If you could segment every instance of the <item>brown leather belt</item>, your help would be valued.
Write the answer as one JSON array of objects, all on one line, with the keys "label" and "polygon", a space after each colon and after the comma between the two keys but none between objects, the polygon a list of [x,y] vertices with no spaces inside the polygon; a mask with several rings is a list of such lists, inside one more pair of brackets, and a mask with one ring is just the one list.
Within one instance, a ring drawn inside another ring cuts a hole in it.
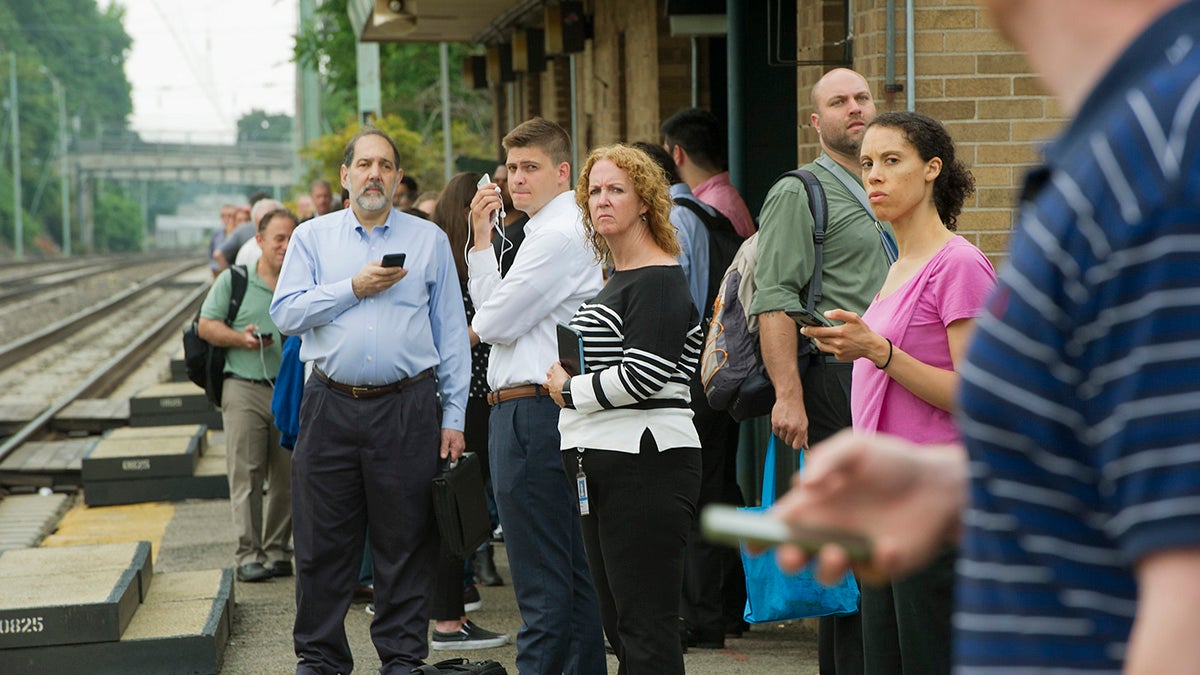
[{"label": "brown leather belt", "polygon": [[334,390],[347,394],[357,399],[369,399],[400,391],[404,388],[430,377],[433,373],[433,369],[428,369],[414,376],[403,379],[399,381],[379,386],[358,386],[341,383],[331,379],[318,368],[314,367],[313,374],[321,381]]},{"label": "brown leather belt", "polygon": [[486,399],[488,404],[493,406],[505,401],[516,399],[539,396],[549,396],[548,390],[540,385],[530,384],[489,392]]}]

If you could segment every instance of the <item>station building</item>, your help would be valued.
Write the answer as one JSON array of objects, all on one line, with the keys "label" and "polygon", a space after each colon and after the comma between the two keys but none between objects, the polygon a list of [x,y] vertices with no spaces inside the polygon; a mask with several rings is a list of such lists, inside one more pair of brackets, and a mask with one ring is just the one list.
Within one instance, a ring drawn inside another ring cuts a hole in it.
[{"label": "station building", "polygon": [[881,111],[912,108],[943,121],[958,144],[960,156],[976,176],[977,191],[959,221],[959,231],[1000,265],[1004,259],[1018,187],[1025,171],[1036,161],[1039,143],[1053,136],[1065,121],[1055,101],[1045,94],[1020,53],[989,25],[987,13],[971,0],[351,0],[349,10],[363,41],[463,42],[478,45],[478,55],[459,64],[475,87],[490,89],[495,108],[493,133],[499,158],[501,138],[510,127],[536,114],[554,120],[572,133],[580,158],[590,147],[621,141],[661,142],[658,125],[675,111],[693,105],[708,108],[728,124],[730,176],[755,215],[778,174],[811,160],[820,150],[810,122],[810,87],[829,68],[850,67],[866,76]]}]

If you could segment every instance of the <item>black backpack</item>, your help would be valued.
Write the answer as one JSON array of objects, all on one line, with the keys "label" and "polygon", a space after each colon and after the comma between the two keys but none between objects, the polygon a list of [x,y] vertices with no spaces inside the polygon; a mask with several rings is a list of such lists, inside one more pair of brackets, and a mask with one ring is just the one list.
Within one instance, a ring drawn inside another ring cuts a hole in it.
[{"label": "black backpack", "polygon": [[744,240],[736,231],[728,217],[714,208],[711,214],[695,198],[678,197],[673,200],[675,204],[685,207],[695,214],[703,223],[708,234],[709,244],[708,279],[702,324],[706,327],[713,314],[713,304],[721,287],[722,278]]},{"label": "black backpack", "polygon": [[[184,329],[183,336],[184,355],[186,371],[189,380],[203,388],[209,401],[216,406],[220,406],[223,386],[225,358],[225,348],[210,345],[198,335],[198,324],[200,313],[199,309],[191,323]],[[231,296],[225,324],[231,326],[236,317],[246,291],[248,283],[247,268],[243,265],[234,265],[230,267],[231,279]]]}]

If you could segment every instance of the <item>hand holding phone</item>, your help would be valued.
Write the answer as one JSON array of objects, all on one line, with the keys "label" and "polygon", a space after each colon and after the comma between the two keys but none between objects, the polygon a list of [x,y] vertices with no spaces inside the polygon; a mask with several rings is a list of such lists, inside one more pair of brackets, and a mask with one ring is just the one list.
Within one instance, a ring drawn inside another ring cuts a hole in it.
[{"label": "hand holding phone", "polygon": [[381,266],[386,267],[403,267],[406,260],[406,253],[390,253],[384,255],[381,261]]},{"label": "hand holding phone", "polygon": [[264,341],[269,340],[273,338],[273,333],[267,332],[258,332],[254,332],[254,336],[257,337],[260,341]]},{"label": "hand holding phone", "polygon": [[812,327],[832,327],[835,325],[822,315],[804,308],[800,308],[796,310],[787,310],[787,315],[793,319],[798,325]]},{"label": "hand holding phone", "polygon": [[[498,185],[494,188],[500,200],[500,207],[492,212],[490,216],[490,221],[493,227],[499,226],[500,222],[506,217],[503,204],[503,194]],[[489,173],[484,173],[477,184],[477,188],[482,188],[492,183]]]},{"label": "hand holding phone", "polygon": [[744,543],[760,547],[770,547],[786,543],[794,544],[810,556],[816,555],[822,546],[831,543],[842,547],[852,562],[868,562],[872,556],[872,544],[870,539],[860,533],[844,530],[823,529],[791,526],[776,518],[761,512],[747,511],[726,505],[712,504],[704,508],[701,514],[701,530],[707,540],[738,547]]}]

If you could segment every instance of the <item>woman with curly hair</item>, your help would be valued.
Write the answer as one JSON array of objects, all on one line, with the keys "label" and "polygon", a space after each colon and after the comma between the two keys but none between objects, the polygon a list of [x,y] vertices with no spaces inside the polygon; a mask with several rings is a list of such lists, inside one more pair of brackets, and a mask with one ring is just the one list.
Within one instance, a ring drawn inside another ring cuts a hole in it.
[{"label": "woman with curly hair", "polygon": [[701,469],[700,443],[691,417],[689,383],[696,369],[702,341],[699,316],[677,258],[679,247],[669,215],[671,205],[666,178],[658,164],[641,150],[617,144],[592,151],[576,186],[576,199],[583,212],[584,228],[598,259],[615,269],[603,290],[576,312],[569,325],[583,337],[583,373],[568,374],[558,362],[550,367],[545,385],[562,409],[559,421],[564,468],[580,483],[581,525],[592,577],[599,597],[603,627],[620,663],[620,675],[684,673],[678,619],[685,544],[700,487]]},{"label": "woman with curly hair", "polygon": [[[974,190],[974,177],[956,157],[953,140],[938,121],[916,112],[889,112],[878,115],[867,127],[860,150],[864,185],[877,219],[890,222],[896,236],[899,254],[882,287],[862,317],[842,309],[825,312],[826,318],[843,324],[831,328],[805,327],[800,331],[815,340],[819,348],[844,361],[854,361],[851,394],[853,428],[860,433],[884,432],[923,444],[961,442],[953,416],[959,382],[956,366],[962,363],[975,319],[996,282],[991,263],[976,247],[954,232],[964,201]],[[955,550],[947,549],[925,568],[886,587],[862,587],[863,657],[868,675],[950,673]]]}]

